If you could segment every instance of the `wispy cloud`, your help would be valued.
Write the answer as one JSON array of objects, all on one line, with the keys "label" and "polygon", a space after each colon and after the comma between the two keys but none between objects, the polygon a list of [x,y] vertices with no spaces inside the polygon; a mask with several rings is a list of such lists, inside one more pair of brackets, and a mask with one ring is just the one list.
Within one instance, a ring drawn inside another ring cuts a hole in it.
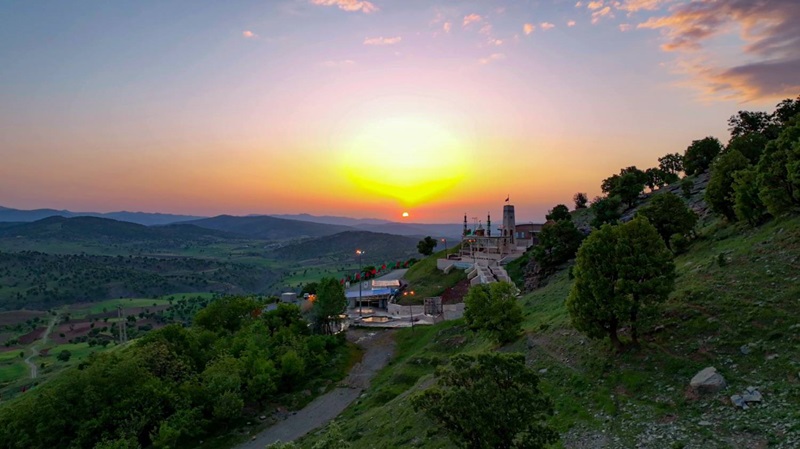
[{"label": "wispy cloud", "polygon": [[452,28],[452,23],[450,22],[445,22],[442,26],[443,31],[446,33],[450,33],[450,32]]},{"label": "wispy cloud", "polygon": [[576,1],[575,8],[579,8],[583,7],[583,3],[582,1],[578,1],[577,3]]},{"label": "wispy cloud", "polygon": [[396,44],[402,41],[402,37],[398,36],[394,37],[384,37],[380,36],[382,37],[366,38],[363,42],[363,44],[366,45],[379,46],[392,45]]},{"label": "wispy cloud", "polygon": [[328,68],[338,68],[351,66],[355,64],[355,60],[346,59],[341,60],[328,60],[321,63],[320,62],[320,66]]},{"label": "wispy cloud", "polygon": [[347,11],[354,12],[372,13],[378,11],[378,8],[371,2],[363,0],[311,0],[311,3],[315,5],[328,6],[336,6],[340,9]]},{"label": "wispy cloud", "polygon": [[480,28],[479,33],[485,35],[490,36],[492,33],[492,25],[487,23]]},{"label": "wispy cloud", "polygon": [[626,23],[622,24],[621,23],[618,27],[620,31],[624,32],[631,31],[629,30],[633,29],[633,25]]},{"label": "wispy cloud", "polygon": [[479,60],[479,63],[483,65],[489,64],[496,61],[504,60],[507,56],[503,53],[494,53],[487,57],[488,58],[483,58]]},{"label": "wispy cloud", "polygon": [[258,35],[253,32],[249,30],[246,30],[242,32],[242,36],[247,39],[252,39],[258,37]]},{"label": "wispy cloud", "polygon": [[556,25],[552,23],[547,22],[543,22],[540,24],[540,28],[544,31],[552,29],[556,27]]},{"label": "wispy cloud", "polygon": [[574,27],[576,25],[576,21],[572,20],[570,20],[567,22],[567,26],[570,27]]},{"label": "wispy cloud", "polygon": [[671,2],[672,0],[626,0],[619,2],[620,1],[615,2],[615,8],[623,11],[632,12],[643,10],[652,11],[658,9],[664,4]]},{"label": "wispy cloud", "polygon": [[525,23],[523,26],[523,31],[525,35],[529,35],[533,33],[535,30],[535,25],[530,23]]},{"label": "wispy cloud", "polygon": [[479,22],[483,19],[482,18],[479,14],[472,13],[464,17],[462,26],[466,27],[470,25],[470,24]]},{"label": "wispy cloud", "polygon": [[592,1],[587,4],[587,8],[591,10],[597,10],[603,8],[604,4],[603,0],[598,0],[596,1]]},{"label": "wispy cloud", "polygon": [[601,9],[599,9],[593,12],[591,22],[594,24],[598,23],[603,17],[608,17],[613,18],[614,16],[612,10],[610,6],[606,6]]},{"label": "wispy cloud", "polygon": [[[761,1],[739,0],[718,1],[710,0],[696,0],[671,7],[665,15],[653,17],[638,25],[639,28],[660,30],[664,39],[663,50],[677,53],[679,70],[690,77],[695,87],[710,96],[751,100],[795,96],[800,88],[800,3],[796,0],[777,0]],[[715,48],[711,40],[718,37],[731,37],[737,33],[742,45],[742,54],[746,59],[739,64],[723,63],[715,55]]]}]

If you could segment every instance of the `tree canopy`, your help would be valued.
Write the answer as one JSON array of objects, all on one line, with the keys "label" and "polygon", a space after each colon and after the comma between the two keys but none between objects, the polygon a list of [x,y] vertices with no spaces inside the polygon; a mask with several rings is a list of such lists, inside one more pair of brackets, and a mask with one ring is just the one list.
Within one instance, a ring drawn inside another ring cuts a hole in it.
[{"label": "tree canopy", "polygon": [[417,247],[419,253],[423,255],[428,256],[432,254],[434,249],[437,245],[438,241],[427,235],[425,238],[418,242]]},{"label": "tree canopy", "polygon": [[587,207],[588,199],[587,193],[579,192],[573,196],[574,206],[575,204],[575,209],[582,209]]},{"label": "tree canopy", "polygon": [[553,412],[552,402],[540,391],[538,375],[526,365],[522,354],[482,353],[477,355],[462,354],[452,357],[449,365],[437,368],[436,375],[437,385],[412,398],[412,404],[445,429],[460,447],[471,449],[539,449],[558,441],[558,434],[546,422]]},{"label": "tree canopy", "polygon": [[691,234],[697,222],[698,218],[696,214],[691,210],[687,206],[683,200],[670,192],[655,195],[648,205],[639,209],[637,214],[647,218],[650,224],[654,226],[666,245],[671,248],[670,240],[674,234],[679,234],[683,236],[687,236]]},{"label": "tree canopy", "polygon": [[482,284],[471,287],[464,300],[465,306],[464,318],[469,328],[473,330],[486,332],[499,343],[508,343],[517,338],[520,332],[523,319],[522,309],[516,297],[516,287],[512,284],[505,282],[498,282],[490,284]]},{"label": "tree canopy", "polygon": [[549,211],[545,218],[549,221],[551,220],[554,221],[571,220],[571,215],[567,206],[563,204],[559,204]]},{"label": "tree canopy", "polygon": [[689,147],[685,151],[683,160],[684,164],[684,168],[687,175],[695,175],[705,172],[710,166],[715,157],[722,151],[722,146],[719,140],[713,137],[707,137],[703,139],[693,141]]},{"label": "tree canopy", "polygon": [[637,217],[630,222],[616,226],[606,225],[591,234],[580,248],[573,271],[575,282],[566,303],[574,327],[592,338],[602,338],[608,336],[616,349],[621,351],[624,347],[617,334],[623,326],[630,326],[632,343],[638,346],[638,319],[642,308],[664,301],[673,289],[675,276],[672,255],[655,228],[644,217]]},{"label": "tree canopy", "polygon": [[711,167],[710,176],[705,195],[705,200],[714,211],[724,216],[730,221],[735,221],[736,217],[734,209],[735,198],[733,192],[734,174],[738,171],[749,167],[750,163],[738,150],[728,150],[717,157]]},{"label": "tree canopy", "polygon": [[341,321],[340,315],[346,311],[347,305],[347,300],[342,286],[339,281],[333,278],[324,278],[319,281],[316,299],[313,304],[311,313],[312,319],[312,323],[316,332],[324,334],[333,334],[338,330],[338,326]]}]

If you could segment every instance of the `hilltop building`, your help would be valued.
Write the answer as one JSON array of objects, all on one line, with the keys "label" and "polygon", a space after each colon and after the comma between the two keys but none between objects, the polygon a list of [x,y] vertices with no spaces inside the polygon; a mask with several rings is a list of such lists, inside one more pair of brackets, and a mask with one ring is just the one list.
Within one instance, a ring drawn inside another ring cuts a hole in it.
[{"label": "hilltop building", "polygon": [[471,228],[468,224],[467,214],[464,215],[464,225],[462,233],[460,250],[437,261],[437,267],[445,272],[455,269],[466,269],[473,285],[480,283],[488,283],[496,281],[511,281],[502,266],[511,261],[518,258],[530,247],[539,242],[537,236],[543,225],[530,223],[517,225],[514,205],[506,204],[503,208],[502,224],[493,236],[491,214],[487,214],[486,229],[478,219]]}]

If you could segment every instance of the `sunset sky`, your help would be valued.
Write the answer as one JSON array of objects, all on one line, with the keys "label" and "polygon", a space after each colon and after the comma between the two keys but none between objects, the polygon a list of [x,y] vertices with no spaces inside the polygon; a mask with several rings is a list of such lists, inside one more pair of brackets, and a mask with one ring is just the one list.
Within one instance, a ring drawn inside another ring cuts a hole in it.
[{"label": "sunset sky", "polygon": [[380,218],[424,222],[458,222],[466,211],[471,215],[498,214],[508,193],[517,209],[518,221],[540,220],[552,205],[570,202],[575,191],[598,195],[600,181],[625,166],[652,167],[667,152],[682,152],[691,141],[711,134],[727,142],[726,119],[740,109],[771,111],[779,100],[800,95],[800,3],[796,0],[647,0],[593,1],[275,0],[210,2],[188,1],[5,1],[0,4],[0,205],[25,209],[48,207],[101,212],[120,210],[198,214],[308,213]]}]

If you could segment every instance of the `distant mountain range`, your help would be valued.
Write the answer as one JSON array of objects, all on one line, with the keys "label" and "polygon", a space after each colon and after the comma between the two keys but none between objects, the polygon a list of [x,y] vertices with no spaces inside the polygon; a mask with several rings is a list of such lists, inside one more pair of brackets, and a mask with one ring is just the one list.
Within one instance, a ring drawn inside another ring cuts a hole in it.
[{"label": "distant mountain range", "polygon": [[86,216],[73,217],[52,216],[32,222],[14,223],[4,223],[0,228],[0,239],[4,238],[46,240],[53,240],[69,242],[86,241],[117,243],[139,241],[168,241],[219,240],[239,238],[231,233],[185,224],[178,224],[150,227],[139,224],[105,218]]},{"label": "distant mountain range", "polygon": [[339,232],[360,230],[372,232],[417,237],[431,236],[437,238],[445,237],[455,239],[461,235],[462,224],[454,224],[399,223],[380,219],[360,219],[336,216],[318,216],[307,214],[259,215],[237,216],[223,215],[211,218],[185,215],[121,211],[108,213],[80,212],[50,209],[22,210],[0,207],[0,229],[9,227],[9,222],[21,223],[38,221],[50,217],[58,216],[66,218],[83,217],[97,217],[149,226],[162,226],[174,224],[187,224],[214,230],[227,232],[242,237],[272,240],[280,240],[331,235]]},{"label": "distant mountain range", "polygon": [[107,213],[83,212],[74,212],[66,210],[45,209],[27,210],[22,210],[7,208],[0,206],[0,222],[31,222],[54,216],[61,216],[66,218],[84,216],[99,217],[140,224],[148,226],[157,225],[164,225],[184,221],[201,218],[197,216],[123,211]]}]

